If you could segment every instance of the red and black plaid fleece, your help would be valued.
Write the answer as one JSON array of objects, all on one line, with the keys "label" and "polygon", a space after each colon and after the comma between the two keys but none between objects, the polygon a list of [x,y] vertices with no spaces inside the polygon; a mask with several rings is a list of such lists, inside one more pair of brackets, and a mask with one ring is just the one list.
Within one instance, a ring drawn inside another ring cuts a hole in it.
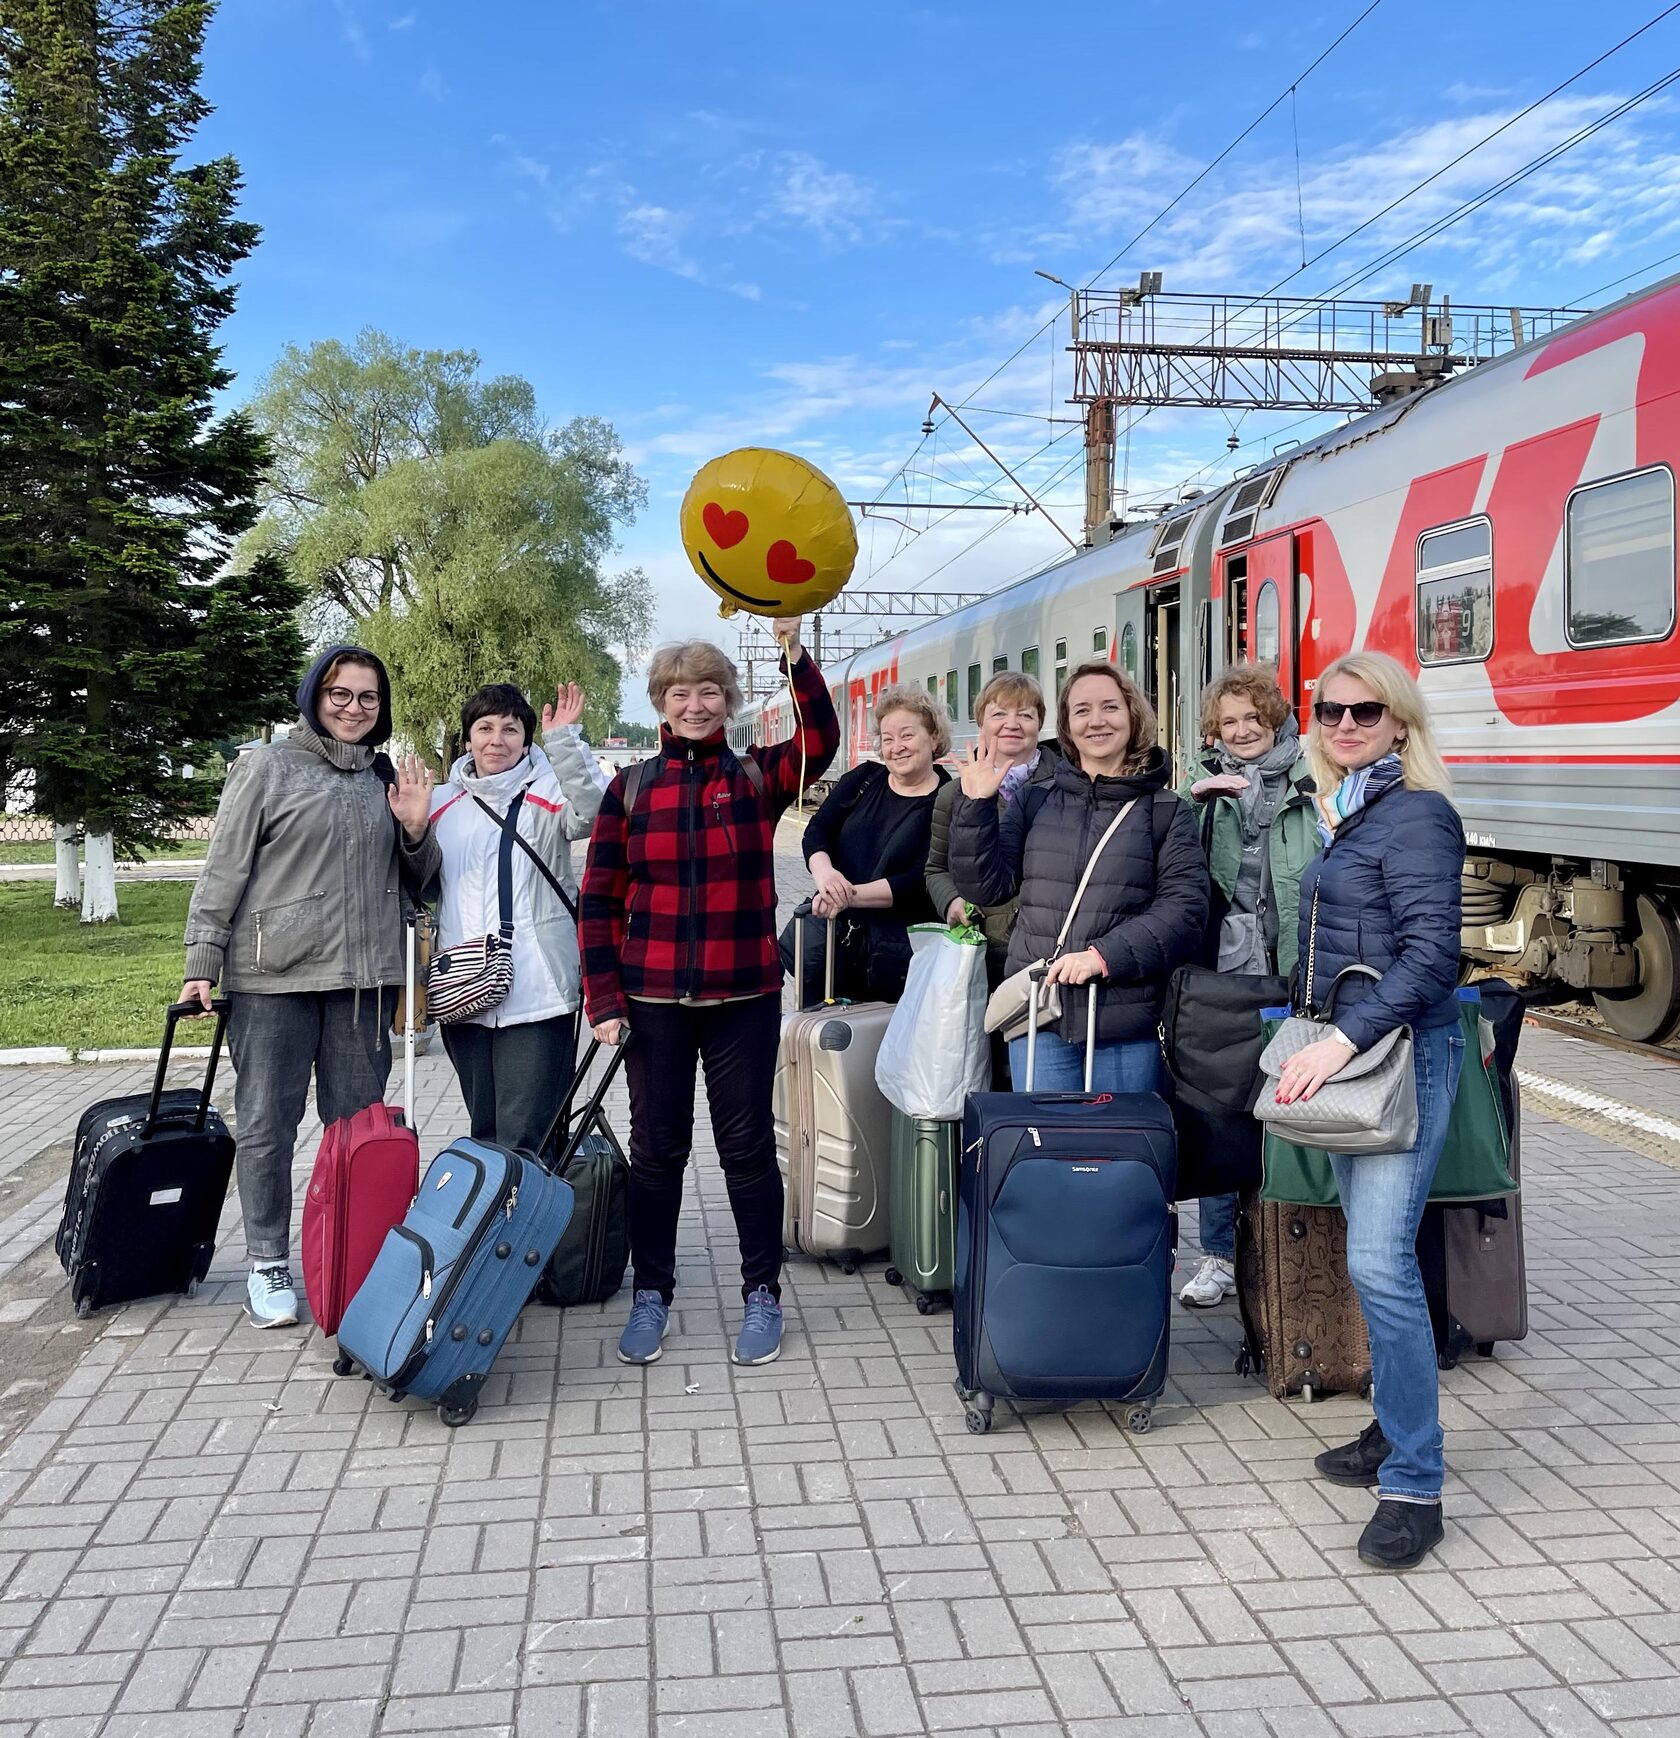
[{"label": "red and black plaid fleece", "polygon": [[839,726],[830,696],[813,661],[803,652],[790,677],[802,720],[789,741],[752,751],[763,772],[769,802],[762,801],[721,734],[701,742],[686,742],[661,726],[660,770],[642,788],[628,823],[624,811],[624,772],[605,791],[591,839],[582,885],[579,923],[586,1010],[591,1025],[629,1016],[628,999],[720,999],[779,991],[783,975],[776,942],[773,838],[776,822],[799,793],[803,746],[805,783],[819,779],[838,749]]}]

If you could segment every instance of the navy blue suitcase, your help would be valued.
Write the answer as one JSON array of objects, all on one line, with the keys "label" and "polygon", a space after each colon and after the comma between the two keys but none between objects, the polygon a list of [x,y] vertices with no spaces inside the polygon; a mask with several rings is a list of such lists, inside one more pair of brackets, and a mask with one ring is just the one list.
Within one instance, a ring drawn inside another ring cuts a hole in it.
[{"label": "navy blue suitcase", "polygon": [[481,1386],[572,1216],[572,1187],[517,1151],[465,1137],[445,1149],[429,1164],[405,1220],[388,1234],[369,1274],[346,1308],[339,1327],[335,1373],[348,1375],[358,1366],[396,1400],[407,1395],[437,1401],[440,1420],[451,1428],[466,1423],[476,1411]]},{"label": "navy blue suitcase", "polygon": [[[1125,1426],[1145,1432],[1166,1380],[1177,1225],[1175,1136],[1170,1110],[1156,1094],[1036,1093],[1029,1091],[974,1094],[966,1102],[958,1182],[953,1307],[957,1383],[971,1432],[990,1430],[995,1400],[1071,1403],[1102,1399],[1126,1404]],[[1087,1044],[1086,1079],[1090,1080],[1092,1052]]]}]

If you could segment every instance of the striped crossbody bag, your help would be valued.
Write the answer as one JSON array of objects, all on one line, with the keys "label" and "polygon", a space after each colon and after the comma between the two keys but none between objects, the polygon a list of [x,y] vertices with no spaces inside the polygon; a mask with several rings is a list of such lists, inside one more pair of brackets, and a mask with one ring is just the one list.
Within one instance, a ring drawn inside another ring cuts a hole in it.
[{"label": "striped crossbody bag", "polygon": [[433,954],[427,973],[427,1005],[434,1021],[445,1025],[466,1019],[501,1003],[511,990],[513,979],[513,934],[512,861],[519,809],[524,797],[523,790],[514,796],[501,826],[497,873],[498,899],[498,930],[461,942]]}]

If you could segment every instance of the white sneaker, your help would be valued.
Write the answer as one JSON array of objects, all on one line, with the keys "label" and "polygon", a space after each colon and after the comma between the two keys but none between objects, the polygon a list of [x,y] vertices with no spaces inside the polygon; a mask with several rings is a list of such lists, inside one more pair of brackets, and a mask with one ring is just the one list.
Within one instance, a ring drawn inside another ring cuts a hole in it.
[{"label": "white sneaker", "polygon": [[253,1267],[248,1278],[247,1297],[247,1313],[254,1326],[264,1329],[296,1325],[298,1320],[298,1305],[289,1266],[283,1262]]},{"label": "white sneaker", "polygon": [[1198,1271],[1180,1291],[1180,1302],[1188,1306],[1202,1308],[1211,1307],[1236,1294],[1236,1284],[1233,1265],[1229,1261],[1213,1256],[1205,1256]]}]

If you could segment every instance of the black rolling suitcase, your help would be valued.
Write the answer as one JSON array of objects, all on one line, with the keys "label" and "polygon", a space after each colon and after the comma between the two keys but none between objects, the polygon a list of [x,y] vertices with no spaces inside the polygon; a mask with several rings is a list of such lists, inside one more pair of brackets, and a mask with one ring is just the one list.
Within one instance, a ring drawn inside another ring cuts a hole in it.
[{"label": "black rolling suitcase", "polygon": [[[1168,1106],[1155,1094],[1035,1093],[1031,1090],[1036,1033],[1029,1036],[1026,1092],[973,1094],[966,1103],[960,1155],[953,1288],[953,1331],[958,1390],[971,1432],[990,1430],[995,1399],[1064,1403],[1101,1399],[1123,1403],[1126,1429],[1146,1431],[1166,1380],[1177,1225],[1175,1135]],[[1091,1081],[1095,985],[1087,1011],[1086,1084]]]},{"label": "black rolling suitcase", "polygon": [[[539,1162],[571,1186],[575,1202],[572,1216],[533,1293],[538,1301],[562,1307],[607,1301],[621,1289],[629,1260],[628,1224],[630,1163],[603,1112],[604,1100],[623,1061],[629,1038],[612,1048],[585,1108],[574,1116],[572,1106],[601,1046],[593,1040],[579,1065]],[[561,1142],[557,1158],[551,1155],[557,1139]]]},{"label": "black rolling suitcase", "polygon": [[171,1005],[151,1093],[100,1101],[85,1111],[78,1125],[63,1214],[54,1245],[70,1281],[78,1316],[106,1306],[165,1293],[191,1293],[209,1270],[234,1158],[235,1141],[210,1100],[226,1026],[228,1003],[217,1000],[211,1054],[202,1090],[164,1090],[165,1075],[179,1020],[198,1004]]}]

